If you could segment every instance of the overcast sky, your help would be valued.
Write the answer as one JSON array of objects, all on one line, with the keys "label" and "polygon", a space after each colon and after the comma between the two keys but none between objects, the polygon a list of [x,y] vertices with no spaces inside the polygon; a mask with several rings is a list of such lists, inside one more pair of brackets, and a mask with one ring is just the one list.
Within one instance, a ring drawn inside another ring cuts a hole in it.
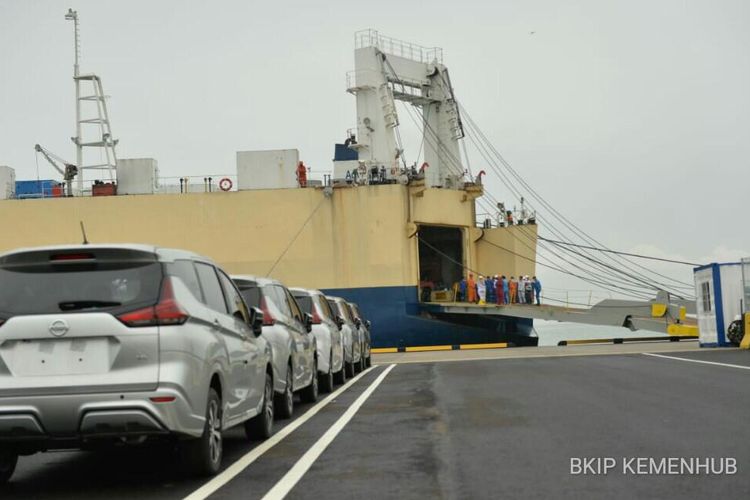
[{"label": "overcast sky", "polygon": [[[360,2],[262,1],[0,1],[0,164],[15,167],[18,179],[37,178],[33,144],[40,143],[61,156],[74,160],[74,125],[72,24],[63,18],[69,6],[80,12],[83,72],[97,72],[104,80],[119,157],[155,157],[164,176],[234,173],[237,150],[297,148],[308,165],[317,170],[330,169],[333,147],[356,122],[355,99],[345,92],[345,73],[353,68],[353,32],[373,27],[383,34],[428,46],[441,46],[458,99],[515,169],[557,209],[601,242],[613,248],[705,262],[750,256],[747,203],[750,179],[750,1],[698,1],[505,1]],[[588,285],[538,269],[548,286],[587,289]],[[416,159],[419,136],[405,129],[407,160]],[[509,191],[495,178],[487,183],[496,198],[514,203]],[[690,267],[656,267],[692,282]],[[40,158],[40,177],[58,177]],[[474,172],[484,167],[480,156],[471,159]]]}]

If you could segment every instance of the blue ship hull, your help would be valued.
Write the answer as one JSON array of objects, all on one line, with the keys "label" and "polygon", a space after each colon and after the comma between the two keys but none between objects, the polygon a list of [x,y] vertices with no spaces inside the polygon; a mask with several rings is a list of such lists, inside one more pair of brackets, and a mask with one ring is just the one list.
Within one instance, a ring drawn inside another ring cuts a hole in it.
[{"label": "blue ship hull", "polygon": [[427,313],[419,302],[417,286],[395,286],[391,287],[374,287],[327,289],[322,290],[328,295],[339,296],[347,300],[358,304],[364,316],[372,322],[372,347],[403,347],[433,345],[453,345],[477,343],[510,342],[519,345],[536,345],[536,337],[529,336],[533,328],[533,320],[498,316],[446,315],[437,316]]}]

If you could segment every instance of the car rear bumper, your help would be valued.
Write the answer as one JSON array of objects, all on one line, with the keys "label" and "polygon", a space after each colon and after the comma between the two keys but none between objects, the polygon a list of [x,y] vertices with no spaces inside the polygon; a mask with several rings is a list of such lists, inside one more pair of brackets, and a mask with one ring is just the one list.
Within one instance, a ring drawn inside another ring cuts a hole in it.
[{"label": "car rear bumper", "polygon": [[178,391],[167,389],[150,392],[130,393],[78,394],[59,396],[44,396],[0,398],[0,443],[17,442],[43,442],[45,448],[54,448],[54,442],[84,442],[97,439],[171,434],[197,437],[202,434],[204,417],[194,413],[186,398]]}]

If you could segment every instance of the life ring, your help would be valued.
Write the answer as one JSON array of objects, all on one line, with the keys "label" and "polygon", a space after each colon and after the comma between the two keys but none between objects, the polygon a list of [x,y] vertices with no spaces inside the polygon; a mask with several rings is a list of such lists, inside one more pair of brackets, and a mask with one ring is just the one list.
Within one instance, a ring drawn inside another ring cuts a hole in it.
[{"label": "life ring", "polygon": [[221,190],[226,192],[227,191],[231,190],[233,186],[233,182],[230,178],[224,177],[226,178],[222,178],[219,182],[219,186]]},{"label": "life ring", "polygon": [[424,169],[429,168],[429,164],[426,162],[425,162],[421,165],[420,170],[421,173],[422,171],[423,173]]}]

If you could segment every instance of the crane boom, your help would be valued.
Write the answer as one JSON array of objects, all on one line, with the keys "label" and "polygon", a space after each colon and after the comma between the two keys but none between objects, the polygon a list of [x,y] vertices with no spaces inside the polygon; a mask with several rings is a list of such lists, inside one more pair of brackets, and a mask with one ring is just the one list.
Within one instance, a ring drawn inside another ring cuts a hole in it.
[{"label": "crane boom", "polygon": [[72,196],[72,181],[78,173],[78,169],[76,165],[67,162],[63,159],[53,153],[40,145],[36,143],[35,147],[35,151],[42,154],[45,159],[63,176],[63,179],[66,183],[67,196]]}]

